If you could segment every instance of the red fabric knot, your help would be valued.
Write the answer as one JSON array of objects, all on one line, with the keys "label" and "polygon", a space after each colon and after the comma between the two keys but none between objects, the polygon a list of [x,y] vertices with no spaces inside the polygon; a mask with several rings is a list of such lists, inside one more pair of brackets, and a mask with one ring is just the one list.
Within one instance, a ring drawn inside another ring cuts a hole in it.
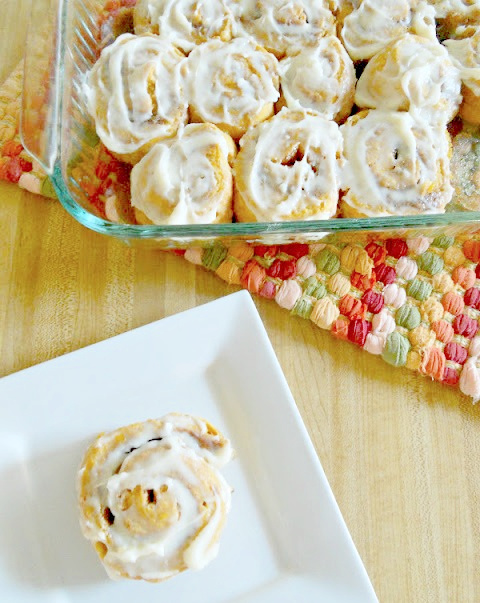
[{"label": "red fabric knot", "polygon": [[351,319],[364,319],[366,310],[366,305],[360,300],[348,294],[340,300],[339,306],[339,310],[341,314]]},{"label": "red fabric knot", "polygon": [[14,140],[9,140],[4,143],[1,153],[4,156],[13,157],[18,156],[23,150],[22,144]]},{"label": "red fabric knot", "polygon": [[381,264],[386,260],[387,252],[385,248],[371,241],[365,248],[366,252],[373,261],[375,266]]},{"label": "red fabric knot", "polygon": [[474,271],[466,268],[462,266],[458,266],[453,270],[452,275],[452,280],[457,284],[463,288],[467,289],[471,287],[475,284],[476,276]]},{"label": "red fabric knot", "polygon": [[273,259],[277,254],[278,252],[278,247],[276,246],[265,246],[261,245],[259,246],[255,246],[254,248],[254,252],[256,256]]},{"label": "red fabric knot", "polygon": [[10,157],[7,161],[0,166],[0,180],[5,180],[17,184],[23,172],[21,163],[19,157]]},{"label": "red fabric knot", "polygon": [[362,301],[366,304],[368,311],[374,314],[378,314],[382,310],[384,306],[384,299],[382,294],[369,289],[364,294],[362,297]]},{"label": "red fabric knot", "polygon": [[350,278],[352,286],[362,291],[365,291],[369,289],[373,288],[376,282],[376,276],[373,271],[372,274],[369,278],[367,275],[363,275],[355,271],[351,274]]},{"label": "red fabric knot", "polygon": [[308,255],[309,251],[309,247],[307,244],[295,243],[280,245],[280,252],[284,253],[297,259],[306,255]]},{"label": "red fabric knot", "polygon": [[243,287],[254,293],[259,293],[262,287],[266,277],[266,273],[263,267],[258,264],[254,259],[250,259],[245,265],[242,272],[241,279],[241,283]]},{"label": "red fabric knot", "polygon": [[295,277],[297,273],[295,260],[290,260],[284,261],[276,259],[273,263],[267,270],[267,275],[273,278],[279,278],[285,280]]},{"label": "red fabric knot", "polygon": [[458,372],[453,368],[449,367],[446,367],[444,371],[443,380],[442,380],[444,384],[455,386],[458,384],[459,378]]},{"label": "red fabric knot", "polygon": [[469,240],[464,243],[463,248],[464,255],[471,261],[476,263],[480,261],[480,241]]},{"label": "red fabric knot", "polygon": [[272,299],[275,297],[276,293],[276,287],[274,283],[274,282],[266,280],[263,284],[262,288],[260,289],[259,294],[260,296],[268,299]]},{"label": "red fabric knot", "polygon": [[447,360],[463,365],[467,359],[468,355],[467,349],[455,342],[450,342],[445,346],[444,351],[445,356]]},{"label": "red fabric knot", "polygon": [[464,297],[464,301],[466,305],[480,311],[480,289],[472,287],[465,292]]},{"label": "red fabric knot", "polygon": [[404,240],[400,239],[388,239],[385,244],[386,250],[387,250],[387,254],[397,259],[398,259],[408,254],[408,245]]},{"label": "red fabric knot", "polygon": [[374,272],[376,276],[377,281],[384,283],[385,285],[392,284],[396,279],[396,272],[394,268],[385,264],[380,264],[374,268]]},{"label": "red fabric knot", "polygon": [[478,279],[480,279],[480,264],[477,264],[475,271],[476,277]]},{"label": "red fabric knot", "polygon": [[359,319],[353,319],[350,323],[348,329],[348,339],[352,342],[362,347],[364,346],[367,336],[371,332],[372,328],[371,323],[365,320]]},{"label": "red fabric knot", "polygon": [[452,324],[455,333],[465,337],[471,339],[475,336],[478,330],[478,322],[464,314],[461,314],[455,318]]},{"label": "red fabric knot", "polygon": [[347,319],[338,319],[332,324],[331,331],[336,337],[344,340],[348,340],[349,327],[350,321]]},{"label": "red fabric knot", "polygon": [[448,291],[443,297],[441,302],[446,312],[456,316],[462,313],[464,309],[465,304],[461,296],[457,294],[452,291]]}]

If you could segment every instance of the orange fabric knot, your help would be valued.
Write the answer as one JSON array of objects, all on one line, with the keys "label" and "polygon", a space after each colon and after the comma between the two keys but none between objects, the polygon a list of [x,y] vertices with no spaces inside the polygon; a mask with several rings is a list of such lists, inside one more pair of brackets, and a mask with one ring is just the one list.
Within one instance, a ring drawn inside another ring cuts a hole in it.
[{"label": "orange fabric knot", "polygon": [[234,245],[228,249],[228,254],[233,257],[241,261],[246,262],[251,259],[254,255],[254,249],[250,246],[243,243],[239,243]]},{"label": "orange fabric knot", "polygon": [[433,331],[435,332],[438,340],[444,343],[447,343],[451,341],[454,335],[454,331],[452,326],[444,320],[440,320],[433,323],[432,326]]},{"label": "orange fabric knot", "polygon": [[376,243],[372,242],[365,247],[365,250],[374,263],[374,266],[381,264],[386,260],[387,252],[385,248]]},{"label": "orange fabric knot", "polygon": [[357,259],[361,251],[364,251],[360,247],[351,245],[347,245],[342,251],[340,257],[341,265],[343,269],[347,272],[352,272],[355,267]]},{"label": "orange fabric knot", "polygon": [[476,278],[475,272],[464,267],[459,266],[454,269],[452,273],[452,277],[453,281],[464,289],[468,289],[474,285]]},{"label": "orange fabric knot", "polygon": [[345,316],[351,319],[364,319],[366,311],[366,306],[363,302],[348,294],[340,300],[339,309],[340,313]]},{"label": "orange fabric knot", "polygon": [[349,324],[351,322],[347,319],[337,319],[333,324],[331,330],[334,335],[340,339],[347,340],[348,338]]},{"label": "orange fabric knot", "polygon": [[465,305],[462,297],[454,292],[450,291],[445,294],[442,299],[442,304],[446,312],[448,312],[453,315],[456,316],[462,313]]},{"label": "orange fabric knot", "polygon": [[480,261],[480,241],[468,240],[463,244],[463,251],[466,257],[471,261],[476,263]]},{"label": "orange fabric knot", "polygon": [[255,260],[251,259],[244,266],[241,278],[241,283],[243,287],[256,294],[259,293],[266,278],[266,272],[264,268],[258,264]]},{"label": "orange fabric knot", "polygon": [[216,274],[223,280],[230,284],[240,285],[241,283],[242,268],[228,259],[222,262],[216,270]]},{"label": "orange fabric knot", "polygon": [[376,282],[376,276],[373,271],[370,276],[364,275],[358,272],[354,271],[351,275],[350,279],[352,286],[362,291],[366,291],[367,290],[372,289]]},{"label": "orange fabric knot", "polygon": [[437,347],[433,347],[428,350],[426,349],[420,371],[436,380],[440,381],[443,379],[446,362],[445,354]]}]

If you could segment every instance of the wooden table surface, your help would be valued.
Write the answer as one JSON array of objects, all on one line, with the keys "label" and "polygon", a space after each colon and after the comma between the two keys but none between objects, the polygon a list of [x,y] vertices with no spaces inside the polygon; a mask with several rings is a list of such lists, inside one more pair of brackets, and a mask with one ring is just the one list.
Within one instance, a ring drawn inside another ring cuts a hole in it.
[{"label": "wooden table surface", "polygon": [[[273,302],[255,298],[255,302],[322,463],[338,503],[381,602],[475,603],[480,601],[480,409],[455,390],[448,389],[404,369],[396,369],[348,343],[335,339],[306,320],[291,317]],[[37,197],[0,182],[0,377],[147,323],[231,293],[235,290],[216,276],[164,252],[131,250],[128,246],[92,232],[75,222],[57,202]],[[4,78],[21,57],[29,2],[0,0],[0,79]]]}]

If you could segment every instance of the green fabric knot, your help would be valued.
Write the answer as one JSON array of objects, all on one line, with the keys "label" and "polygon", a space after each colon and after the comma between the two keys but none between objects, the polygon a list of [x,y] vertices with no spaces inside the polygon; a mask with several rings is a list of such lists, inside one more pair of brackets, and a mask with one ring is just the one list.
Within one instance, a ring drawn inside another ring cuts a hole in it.
[{"label": "green fabric knot", "polygon": [[224,260],[226,257],[228,252],[226,248],[222,245],[216,245],[205,249],[202,258],[202,262],[203,266],[210,270],[216,270]]},{"label": "green fabric knot", "polygon": [[434,253],[427,251],[417,258],[417,262],[419,269],[424,271],[432,275],[438,274],[442,269],[443,271],[444,263],[443,259]]},{"label": "green fabric knot", "polygon": [[388,363],[394,366],[404,366],[407,361],[407,357],[411,346],[407,338],[396,331],[387,336],[386,344],[382,354],[383,359]]},{"label": "green fabric knot", "polygon": [[318,270],[325,272],[330,275],[337,273],[340,269],[340,261],[339,257],[328,249],[324,249],[315,257],[315,262]]},{"label": "green fabric knot", "polygon": [[418,279],[414,279],[409,285],[407,290],[407,294],[415,299],[419,301],[424,301],[429,298],[433,290],[433,286],[429,283],[425,281]]},{"label": "green fabric knot", "polygon": [[421,320],[421,316],[419,310],[414,306],[407,304],[405,304],[397,311],[395,319],[398,326],[402,327],[406,329],[411,330],[415,328],[420,324]]},{"label": "green fabric knot", "polygon": [[321,282],[313,275],[305,280],[304,287],[304,291],[305,295],[313,297],[317,299],[323,298],[327,293],[325,285]]},{"label": "green fabric knot", "polygon": [[453,245],[455,240],[454,237],[443,235],[442,235],[435,238],[432,244],[435,247],[446,249],[447,249]]},{"label": "green fabric knot", "polygon": [[294,307],[291,312],[292,314],[297,315],[305,319],[309,319],[313,309],[313,303],[309,300],[302,296],[296,303]]},{"label": "green fabric knot", "polygon": [[51,181],[47,176],[43,182],[41,188],[41,194],[46,197],[55,198],[56,196],[55,190]]}]

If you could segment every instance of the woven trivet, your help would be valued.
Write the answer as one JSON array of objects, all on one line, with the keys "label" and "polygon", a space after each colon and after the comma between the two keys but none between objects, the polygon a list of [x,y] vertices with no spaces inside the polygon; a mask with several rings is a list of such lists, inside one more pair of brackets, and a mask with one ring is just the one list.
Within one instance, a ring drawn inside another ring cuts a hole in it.
[{"label": "woven trivet", "polygon": [[[273,300],[291,314],[307,319],[341,339],[348,340],[372,354],[379,355],[391,366],[404,366],[445,384],[457,387],[476,402],[480,399],[480,335],[478,335],[480,311],[480,232],[459,235],[430,237],[415,233],[393,238],[372,234],[359,237],[354,234],[312,245],[302,243],[274,246],[255,246],[242,243],[228,248],[219,243],[207,248],[195,248],[180,252],[188,261],[214,272],[226,282],[244,287],[254,294]],[[0,88],[0,177],[34,193],[53,197],[52,186],[39,165],[23,150],[18,130],[23,71],[20,65]],[[89,194],[98,200],[114,177],[118,179],[118,164],[102,149],[95,174],[84,174]]]}]

